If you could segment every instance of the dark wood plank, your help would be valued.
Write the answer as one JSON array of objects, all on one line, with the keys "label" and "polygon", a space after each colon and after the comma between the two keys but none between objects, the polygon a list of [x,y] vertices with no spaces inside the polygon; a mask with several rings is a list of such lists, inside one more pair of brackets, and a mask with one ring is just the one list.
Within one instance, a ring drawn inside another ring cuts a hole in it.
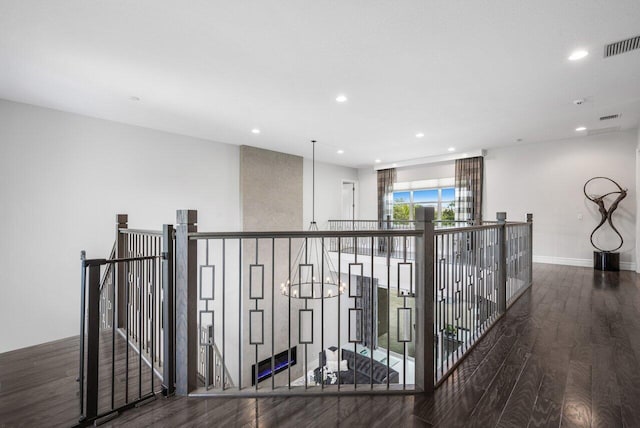
[{"label": "dark wood plank", "polygon": [[537,395],[541,385],[544,374],[544,369],[537,355],[531,355],[528,359],[524,368],[503,410],[498,422],[498,426],[505,427],[526,426],[530,421]]},{"label": "dark wood plank", "polygon": [[587,363],[582,361],[574,360],[569,362],[569,370],[563,406],[562,423],[562,427],[590,427],[592,420],[591,398],[592,382],[592,377],[591,366]]},{"label": "dark wood plank", "polygon": [[613,427],[622,426],[622,416],[620,404],[620,393],[614,365],[614,351],[613,344],[606,344],[604,345],[596,345],[593,350],[592,381],[592,394],[593,426],[600,427]]},{"label": "dark wood plank", "polygon": [[529,357],[528,348],[517,343],[512,350],[484,395],[476,405],[468,421],[467,426],[474,427],[479,427],[496,426],[498,421],[515,385],[519,378],[526,362]]}]

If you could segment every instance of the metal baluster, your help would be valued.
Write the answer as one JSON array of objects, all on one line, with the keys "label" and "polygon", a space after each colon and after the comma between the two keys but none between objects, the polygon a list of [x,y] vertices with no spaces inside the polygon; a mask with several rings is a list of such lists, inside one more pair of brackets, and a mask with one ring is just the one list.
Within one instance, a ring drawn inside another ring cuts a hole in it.
[{"label": "metal baluster", "polygon": [[222,242],[222,369],[221,367],[222,375],[221,377],[222,381],[222,390],[224,391],[226,388],[226,347],[225,342],[226,320],[225,307],[226,303],[225,299],[226,283],[226,241],[223,237]]}]

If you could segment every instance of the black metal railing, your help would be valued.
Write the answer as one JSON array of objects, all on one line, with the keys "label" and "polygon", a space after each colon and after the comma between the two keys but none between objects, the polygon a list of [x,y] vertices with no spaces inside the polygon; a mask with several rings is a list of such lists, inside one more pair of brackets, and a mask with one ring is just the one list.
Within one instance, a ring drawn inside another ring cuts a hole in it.
[{"label": "black metal railing", "polygon": [[[134,316],[125,310],[125,327],[123,332],[112,322],[110,328],[104,328],[100,319],[100,302],[104,293],[111,294],[109,301],[116,302],[116,286],[101,286],[101,273],[106,271],[108,266],[114,266],[123,269],[127,277],[131,275],[152,285],[158,281],[154,274],[160,258],[153,256],[106,260],[102,259],[86,259],[83,252],[82,258],[81,295],[81,322],[79,379],[80,422],[84,424],[114,415],[143,401],[153,398],[162,378],[153,369],[152,362],[155,358],[155,344],[158,340],[155,327],[159,322],[157,314],[153,312],[145,313],[137,311],[135,323],[129,323],[129,317]],[[140,282],[139,286],[125,287],[125,304],[135,301],[140,305],[145,298],[146,287]],[[140,346],[128,339],[129,337],[145,338],[150,341],[150,356],[146,358]],[[143,333],[147,319],[151,327],[147,333]],[[152,299],[155,287],[149,287]],[[113,317],[117,317],[117,308]]]},{"label": "black metal railing", "polygon": [[[82,271],[81,335],[79,372],[80,420],[82,425],[115,415],[120,412],[152,397],[158,390],[167,396],[175,391],[175,325],[174,272],[174,239],[172,226],[166,224],[163,231],[132,230],[127,228],[127,215],[118,215],[116,223],[116,241],[109,259],[85,260],[83,252]],[[96,316],[99,321],[97,329],[93,321]]]},{"label": "black metal railing", "polygon": [[[418,230],[255,232],[233,232],[219,233],[197,232],[194,212],[182,214],[192,222],[177,228],[177,252],[185,248],[188,253],[182,268],[175,266],[187,276],[176,276],[176,293],[193,281],[198,291],[197,307],[186,309],[188,315],[198,314],[192,321],[199,336],[197,342],[182,352],[198,352],[198,371],[207,370],[207,378],[216,365],[215,358],[220,358],[220,379],[213,378],[205,387],[200,382],[184,387],[197,395],[250,395],[268,393],[296,394],[313,391],[339,393],[358,390],[399,392],[420,390],[422,386],[415,377],[416,336],[423,331],[411,322],[416,320],[415,283],[416,262],[405,257],[404,261],[387,258],[381,263],[372,253],[362,254],[341,251],[345,241],[389,242],[395,238],[421,238],[424,232]],[[393,334],[379,335],[377,331],[379,292],[380,287],[400,297],[401,306],[392,306],[392,300],[386,299],[385,324],[396,328]],[[323,360],[330,349],[336,349],[344,370],[327,366]],[[306,291],[304,283],[293,271],[312,266],[316,269]],[[328,252],[328,244],[334,240],[337,244],[336,252]],[[194,327],[182,326],[186,334],[192,334]],[[314,250],[321,252],[320,263],[313,255]],[[177,359],[189,365],[188,355]],[[181,231],[189,230],[185,238]],[[178,313],[185,309],[177,306]],[[181,378],[176,386],[180,390]]]},{"label": "black metal railing", "polygon": [[496,222],[486,222],[482,225],[435,230],[434,345],[434,369],[436,385],[440,384],[457,366],[467,354],[513,303],[532,283],[532,246],[532,214],[527,215],[527,223],[506,222],[506,213],[498,213]]},{"label": "black metal railing", "polygon": [[[358,392],[385,393],[429,391],[441,383],[532,282],[532,215],[524,223],[506,222],[506,214],[498,212],[497,221],[473,225],[457,222],[454,227],[438,227],[432,208],[418,208],[415,220],[396,228],[365,221],[334,222],[330,231],[252,232],[197,232],[197,211],[178,210],[176,227],[164,224],[163,231],[128,230],[126,216],[118,216],[116,248],[109,260],[83,260],[81,355],[80,366],[82,422],[95,421],[153,396],[161,381],[164,394],[220,395],[305,394],[312,392],[337,394]],[[339,360],[334,364],[329,357],[335,349]],[[98,382],[107,382],[107,387],[98,389]]]}]

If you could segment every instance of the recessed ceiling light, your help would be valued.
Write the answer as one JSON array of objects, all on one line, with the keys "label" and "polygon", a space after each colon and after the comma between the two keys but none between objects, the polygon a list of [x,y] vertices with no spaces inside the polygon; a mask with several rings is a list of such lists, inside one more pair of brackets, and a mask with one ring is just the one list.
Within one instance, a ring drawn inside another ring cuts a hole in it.
[{"label": "recessed ceiling light", "polygon": [[337,154],[343,154],[344,152],[344,150],[340,149],[338,151],[337,149]]},{"label": "recessed ceiling light", "polygon": [[140,101],[140,98],[136,96],[131,96],[130,95],[129,100],[134,101]]},{"label": "recessed ceiling light", "polygon": [[576,50],[575,52],[574,50],[568,58],[569,60],[574,61],[579,60],[584,58],[589,54],[588,51],[584,50]]},{"label": "recessed ceiling light", "polygon": [[343,103],[347,101],[347,97],[345,95],[341,94],[336,97],[336,101],[339,103]]},{"label": "recessed ceiling light", "polygon": [[453,147],[449,147],[448,150],[450,152],[454,152],[455,150],[455,148]]},{"label": "recessed ceiling light", "polygon": [[415,135],[417,136],[415,137],[420,138],[424,137],[424,133],[420,132]]},{"label": "recessed ceiling light", "polygon": [[583,126],[579,126],[581,127],[578,127],[574,130],[579,132],[581,131],[585,131],[587,128]]},{"label": "recessed ceiling light", "polygon": [[260,134],[261,130],[260,132],[260,129],[255,128],[250,131],[254,134]]},{"label": "recessed ceiling light", "polygon": [[380,159],[376,159],[375,162],[376,163],[381,163],[381,160]]}]

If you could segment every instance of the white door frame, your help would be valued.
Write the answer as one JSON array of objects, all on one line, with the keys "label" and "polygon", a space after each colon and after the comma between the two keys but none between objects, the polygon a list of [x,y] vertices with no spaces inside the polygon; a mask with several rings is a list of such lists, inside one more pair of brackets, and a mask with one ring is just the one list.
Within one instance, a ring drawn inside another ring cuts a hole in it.
[{"label": "white door frame", "polygon": [[[341,195],[342,197],[342,192],[345,184],[352,184],[354,189],[353,194],[352,200],[353,210],[353,218],[358,219],[359,210],[358,197],[359,196],[358,181],[353,179],[341,179]],[[343,199],[341,196],[341,216],[343,216],[345,212],[347,212],[345,205],[344,197]],[[344,220],[352,220],[351,219],[341,219]]]}]

